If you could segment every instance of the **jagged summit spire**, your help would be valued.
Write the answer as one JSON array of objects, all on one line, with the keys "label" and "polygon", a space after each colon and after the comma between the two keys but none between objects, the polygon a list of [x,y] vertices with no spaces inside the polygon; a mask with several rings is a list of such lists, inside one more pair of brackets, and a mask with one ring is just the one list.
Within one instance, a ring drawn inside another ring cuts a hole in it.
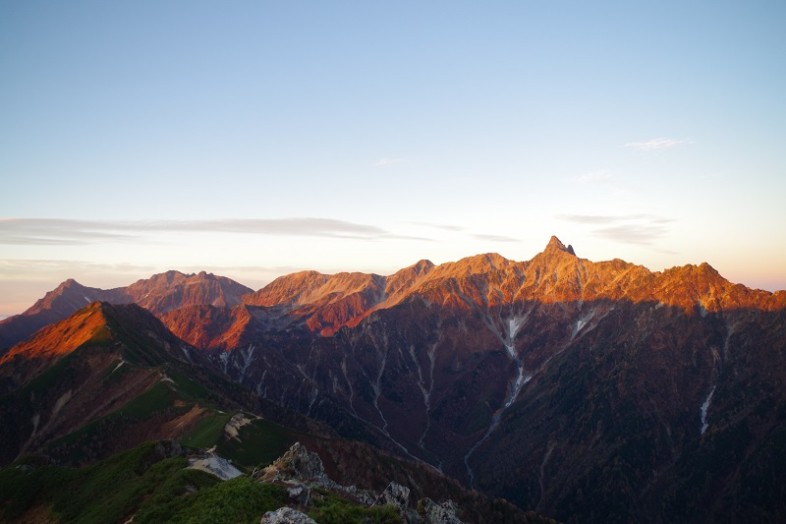
[{"label": "jagged summit spire", "polygon": [[544,253],[559,251],[565,252],[570,254],[576,256],[575,252],[572,245],[565,246],[556,236],[551,236],[551,237],[544,251]]}]

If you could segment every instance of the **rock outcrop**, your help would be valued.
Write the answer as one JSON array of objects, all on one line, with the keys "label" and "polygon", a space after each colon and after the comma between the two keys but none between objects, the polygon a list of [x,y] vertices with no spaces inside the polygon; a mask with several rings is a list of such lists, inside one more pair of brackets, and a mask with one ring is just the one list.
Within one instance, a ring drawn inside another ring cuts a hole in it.
[{"label": "rock outcrop", "polygon": [[189,458],[189,468],[204,471],[213,475],[222,480],[229,480],[242,475],[242,472],[232,465],[230,461],[213,453],[206,453],[206,454]]},{"label": "rock outcrop", "polygon": [[266,512],[259,524],[318,524],[314,520],[307,515],[295,509],[288,507],[283,507],[273,511]]},{"label": "rock outcrop", "polygon": [[462,524],[462,522],[457,516],[458,509],[455,503],[449,500],[438,504],[428,497],[419,503],[419,511],[423,516],[424,523],[433,524]]},{"label": "rock outcrop", "polygon": [[[403,522],[409,524],[462,524],[457,515],[458,508],[453,501],[447,500],[438,505],[427,497],[413,504],[410,498],[410,489],[393,481],[379,494],[352,486],[343,486],[333,481],[326,475],[322,461],[317,454],[309,451],[299,442],[292,445],[290,449],[270,465],[254,475],[261,482],[279,483],[286,486],[292,505],[301,509],[309,509],[311,501],[311,495],[314,489],[328,489],[365,506],[393,506]],[[303,514],[290,508],[281,508],[282,515],[293,515],[297,518]],[[266,520],[261,522],[291,522],[283,520]],[[276,515],[274,518],[290,518]]]}]

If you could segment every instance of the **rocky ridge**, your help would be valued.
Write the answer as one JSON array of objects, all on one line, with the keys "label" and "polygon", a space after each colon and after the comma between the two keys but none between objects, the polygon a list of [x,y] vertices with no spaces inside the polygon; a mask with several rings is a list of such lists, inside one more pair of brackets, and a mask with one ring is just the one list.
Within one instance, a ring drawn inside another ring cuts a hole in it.
[{"label": "rocky ridge", "polygon": [[305,515],[301,511],[300,516],[293,511],[308,510],[312,497],[320,497],[319,489],[335,491],[365,506],[393,506],[402,522],[409,524],[462,524],[457,514],[458,508],[454,501],[446,500],[439,504],[426,497],[413,504],[410,498],[410,489],[395,482],[390,482],[386,488],[379,494],[352,486],[343,486],[331,480],[326,474],[321,460],[317,454],[309,451],[299,443],[295,443],[284,455],[259,472],[255,472],[253,476],[261,482],[278,483],[286,486],[292,504],[296,508],[280,509],[265,515],[262,522],[287,522],[288,518],[300,523]]}]

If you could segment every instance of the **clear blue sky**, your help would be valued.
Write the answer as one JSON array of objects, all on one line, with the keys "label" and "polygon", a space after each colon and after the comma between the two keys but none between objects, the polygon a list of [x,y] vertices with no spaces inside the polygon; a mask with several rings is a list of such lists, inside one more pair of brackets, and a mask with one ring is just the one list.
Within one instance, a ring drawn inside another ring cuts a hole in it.
[{"label": "clear blue sky", "polygon": [[376,271],[384,274],[426,257],[438,263],[492,250],[521,261],[540,251],[553,233],[590,260],[621,258],[656,269],[707,260],[732,281],[767,289],[786,288],[786,1],[773,1],[327,2],[254,1],[48,2],[26,0],[0,2],[0,316],[21,311],[45,291],[71,275],[89,286],[123,285],[169,268],[226,274],[256,289],[276,275],[299,269]]}]

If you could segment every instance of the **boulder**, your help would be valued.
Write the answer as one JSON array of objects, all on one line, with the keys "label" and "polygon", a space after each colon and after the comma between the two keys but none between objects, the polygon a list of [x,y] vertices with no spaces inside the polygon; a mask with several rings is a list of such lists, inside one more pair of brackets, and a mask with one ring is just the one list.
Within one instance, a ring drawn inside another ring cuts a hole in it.
[{"label": "boulder", "polygon": [[456,514],[458,509],[455,503],[451,500],[442,501],[439,505],[429,498],[421,499],[419,504],[424,523],[427,524],[463,524]]},{"label": "boulder", "polygon": [[318,524],[307,515],[297,510],[287,507],[283,507],[273,511],[266,512],[261,519],[260,524]]},{"label": "boulder", "polygon": [[409,505],[410,488],[394,482],[390,482],[380,495],[377,498],[374,504],[377,505],[391,505],[395,507],[399,510],[399,513],[404,513]]},{"label": "boulder", "polygon": [[305,507],[309,505],[311,493],[311,489],[308,485],[294,481],[289,481],[288,484],[290,484],[287,490],[290,500],[300,506]]},{"label": "boulder", "polygon": [[297,441],[286,453],[277,459],[270,465],[263,469],[260,479],[267,482],[292,479],[322,483],[327,482],[328,479],[324,471],[323,463],[317,454],[309,451]]}]

